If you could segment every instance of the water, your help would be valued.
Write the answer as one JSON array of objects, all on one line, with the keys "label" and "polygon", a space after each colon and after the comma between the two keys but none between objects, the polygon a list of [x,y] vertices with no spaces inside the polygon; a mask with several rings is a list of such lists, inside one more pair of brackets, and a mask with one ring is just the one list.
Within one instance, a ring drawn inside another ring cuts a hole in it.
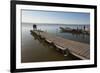
[{"label": "water", "polygon": [[[33,25],[31,24],[26,23],[22,23],[22,30],[21,34],[22,32],[21,37],[22,37],[21,40],[22,41],[21,44],[21,49],[22,47],[21,52],[21,60],[22,64],[24,61],[24,63],[31,62],[37,62],[52,61],[56,61],[71,60],[78,60],[80,59],[76,57],[70,54],[70,55],[66,57],[61,53],[57,51],[54,47],[50,47],[50,45],[49,45],[43,41],[42,41],[38,39],[35,39],[38,37],[36,37],[30,33],[30,30],[33,30]],[[51,33],[58,36],[63,37],[63,38],[72,40],[80,42],[89,44],[89,37],[90,39],[89,35],[84,35],[80,34],[79,36],[79,34],[75,35],[77,34],[68,33],[60,32],[62,31],[58,28],[61,27],[67,27],[76,28],[76,26],[72,26],[66,25],[68,26],[64,25],[50,24],[37,24],[37,29],[50,33]],[[81,28],[81,26],[78,27]]]},{"label": "water", "polygon": [[[41,24],[43,25],[39,24],[37,25],[37,29],[39,29],[45,31],[49,33],[51,33],[58,36],[63,37],[63,38],[72,40],[80,42],[89,44],[90,42],[90,36],[89,35],[79,34],[75,34],[63,32],[62,33],[60,27],[65,27],[63,28],[67,27],[77,29],[77,25],[72,25],[74,26],[70,25],[61,25],[57,24],[59,25],[55,24],[56,25],[52,24],[51,25],[49,24],[45,25],[47,24]],[[83,26],[78,26],[79,29],[82,29]],[[89,28],[88,24],[87,27],[88,28]]]}]

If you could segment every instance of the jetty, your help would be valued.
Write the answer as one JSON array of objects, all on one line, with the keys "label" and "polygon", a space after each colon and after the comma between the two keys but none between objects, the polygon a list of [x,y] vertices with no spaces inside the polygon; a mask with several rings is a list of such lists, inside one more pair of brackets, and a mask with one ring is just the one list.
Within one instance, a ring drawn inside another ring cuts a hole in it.
[{"label": "jetty", "polygon": [[58,48],[59,48],[60,51],[64,51],[62,52],[67,54],[70,53],[79,58],[84,60],[89,59],[90,59],[90,45],[88,44],[83,43],[75,41],[70,40],[68,39],[62,38],[62,37],[51,34],[50,33],[38,30],[31,30],[31,34],[32,33],[38,36],[43,40],[44,40],[50,44]]}]

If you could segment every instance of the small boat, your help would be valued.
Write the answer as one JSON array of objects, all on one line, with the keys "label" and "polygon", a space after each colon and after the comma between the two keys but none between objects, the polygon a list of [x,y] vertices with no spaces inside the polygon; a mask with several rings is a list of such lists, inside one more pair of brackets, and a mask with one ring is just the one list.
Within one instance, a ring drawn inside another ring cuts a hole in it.
[{"label": "small boat", "polygon": [[62,32],[66,32],[78,34],[89,34],[89,32],[87,32],[81,29],[74,29],[67,27],[68,28],[61,27],[60,28]]},{"label": "small boat", "polygon": [[60,27],[61,31],[64,32],[76,33],[82,33],[82,30],[80,29],[73,29],[68,27],[66,28]]}]

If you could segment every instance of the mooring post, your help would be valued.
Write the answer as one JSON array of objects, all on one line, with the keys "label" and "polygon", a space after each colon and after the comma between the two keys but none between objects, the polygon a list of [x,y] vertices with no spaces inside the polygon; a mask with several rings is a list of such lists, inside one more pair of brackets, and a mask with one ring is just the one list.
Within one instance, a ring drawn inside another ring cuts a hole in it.
[{"label": "mooring post", "polygon": [[68,56],[69,55],[69,51],[67,47],[63,52],[64,54],[64,56]]},{"label": "mooring post", "polygon": [[33,24],[33,30],[37,30],[37,25],[35,24]]}]

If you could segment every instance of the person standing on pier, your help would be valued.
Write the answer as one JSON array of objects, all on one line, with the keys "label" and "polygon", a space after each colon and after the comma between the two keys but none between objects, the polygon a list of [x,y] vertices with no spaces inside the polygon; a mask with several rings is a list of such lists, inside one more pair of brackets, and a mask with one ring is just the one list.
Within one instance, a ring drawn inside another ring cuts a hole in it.
[{"label": "person standing on pier", "polygon": [[84,32],[85,30],[85,24],[84,26]]}]

